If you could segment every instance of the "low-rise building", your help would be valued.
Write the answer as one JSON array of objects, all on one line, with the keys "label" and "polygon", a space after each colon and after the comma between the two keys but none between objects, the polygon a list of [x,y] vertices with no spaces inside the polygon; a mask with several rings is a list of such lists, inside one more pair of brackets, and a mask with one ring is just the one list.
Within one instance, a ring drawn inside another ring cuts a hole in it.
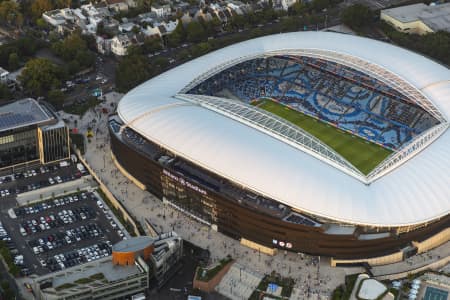
[{"label": "low-rise building", "polygon": [[0,83],[5,83],[9,80],[8,79],[9,72],[1,67],[0,68]]},{"label": "low-rise building", "polygon": [[364,299],[369,300],[394,300],[394,294],[390,293],[387,287],[382,283],[372,278],[366,274],[359,274],[356,281],[349,299],[352,300]]},{"label": "low-rise building", "polygon": [[102,54],[107,55],[111,53],[111,47],[112,39],[110,39],[100,36],[96,36],[96,39],[97,51]]},{"label": "low-rise building", "polygon": [[73,22],[75,19],[73,12],[70,8],[66,8],[64,9],[60,9],[49,11],[43,13],[42,16],[45,21],[51,25],[56,27],[60,25],[64,24],[67,22]]},{"label": "low-rise building", "polygon": [[131,32],[135,26],[138,26],[135,23],[131,22],[125,22],[127,23],[123,23],[118,26],[118,30],[123,33],[127,32]]},{"label": "low-rise building", "polygon": [[53,273],[41,276],[33,280],[32,286],[37,299],[43,300],[72,299],[117,299],[133,295],[146,290],[149,285],[148,277],[149,269],[147,264],[142,258],[138,258],[133,264],[117,266],[113,264],[111,256],[104,258]]},{"label": "low-rise building", "polygon": [[130,39],[127,34],[120,34],[115,36],[115,37],[111,39],[111,52],[118,56],[123,56],[127,54],[128,47],[132,44]]},{"label": "low-rise building", "polygon": [[171,15],[171,8],[169,4],[162,5],[156,4],[152,4],[151,9],[151,11],[156,13],[158,17],[163,18]]},{"label": "low-rise building", "polygon": [[107,257],[63,270],[38,277],[33,279],[32,286],[35,295],[38,300],[45,300],[70,299],[74,300],[89,299],[128,299],[135,294],[147,294],[149,287],[160,287],[179,270],[182,256],[182,239],[174,231],[154,238],[143,236],[127,239],[113,245],[112,256]]},{"label": "low-rise building", "polygon": [[397,30],[401,32],[417,34],[421,34],[421,35],[433,32],[442,31],[450,32],[450,3],[435,5],[428,5],[421,3],[404,6],[382,10],[380,13],[380,19],[391,25]]},{"label": "low-rise building", "polygon": [[128,4],[126,0],[106,0],[107,5],[109,9],[116,11],[116,12],[127,11],[129,8]]}]

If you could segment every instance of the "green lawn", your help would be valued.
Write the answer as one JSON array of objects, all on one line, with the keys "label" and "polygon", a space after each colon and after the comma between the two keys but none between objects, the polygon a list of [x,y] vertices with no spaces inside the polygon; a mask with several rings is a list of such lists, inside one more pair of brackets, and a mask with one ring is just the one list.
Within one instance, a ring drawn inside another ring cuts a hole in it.
[{"label": "green lawn", "polygon": [[270,100],[263,100],[253,103],[253,104],[276,115],[277,115],[303,129],[316,137],[332,148],[346,159],[364,174],[367,174],[389,155],[392,151],[355,135],[351,134],[297,111],[283,105]]}]

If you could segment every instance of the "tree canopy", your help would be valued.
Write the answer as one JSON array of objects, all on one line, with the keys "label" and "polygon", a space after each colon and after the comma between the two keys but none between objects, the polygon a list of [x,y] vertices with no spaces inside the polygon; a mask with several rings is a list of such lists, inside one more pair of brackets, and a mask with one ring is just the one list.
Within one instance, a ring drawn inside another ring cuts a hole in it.
[{"label": "tree canopy", "polygon": [[22,26],[24,20],[22,12],[21,12],[19,4],[15,1],[9,0],[11,1],[0,1],[0,22],[19,27]]},{"label": "tree canopy", "polygon": [[74,74],[78,72],[83,69],[87,68],[92,67],[95,62],[95,55],[88,49],[86,41],[82,37],[79,33],[72,33],[71,35],[67,36],[64,40],[56,42],[52,44],[52,51],[58,56],[68,63],[68,70],[70,74]]},{"label": "tree canopy", "polygon": [[[25,61],[28,58],[32,56],[43,46],[42,42],[33,38],[27,37],[23,37],[16,40],[6,44],[0,46],[0,66],[4,67],[10,71],[16,70],[17,66],[17,62]],[[17,55],[18,60],[16,60],[15,55]],[[12,54],[16,54],[12,56]]]},{"label": "tree canopy", "polygon": [[177,47],[182,43],[183,43],[186,37],[186,33],[183,26],[181,19],[180,20],[179,18],[178,23],[175,29],[172,33],[168,35],[167,39],[167,43],[169,47]]},{"label": "tree canopy", "polygon": [[447,65],[450,65],[450,32],[441,31],[434,33],[429,33],[424,35],[410,34],[399,32],[396,29],[385,23],[382,23],[381,28],[388,37],[395,43],[403,47],[422,53],[435,59]]},{"label": "tree canopy", "polygon": [[0,101],[7,101],[11,100],[11,93],[9,89],[5,84],[1,83],[0,84]]},{"label": "tree canopy", "polygon": [[192,21],[186,27],[187,40],[194,43],[199,42],[205,39],[206,37],[206,33],[202,25],[198,22]]},{"label": "tree canopy", "polygon": [[132,88],[136,86],[151,77],[151,72],[148,64],[147,59],[144,55],[138,54],[134,54],[125,56],[119,63],[116,69],[116,85],[119,91],[127,91]]},{"label": "tree canopy", "polygon": [[354,5],[350,6],[343,11],[341,17],[342,22],[351,28],[357,31],[371,23],[373,19],[373,15],[371,10],[367,6],[359,4]]},{"label": "tree canopy", "polygon": [[26,63],[25,67],[21,74],[19,78],[23,86],[31,95],[36,96],[46,95],[50,90],[61,87],[61,80],[65,77],[61,69],[50,61],[46,59],[40,58],[36,59],[32,59]]}]

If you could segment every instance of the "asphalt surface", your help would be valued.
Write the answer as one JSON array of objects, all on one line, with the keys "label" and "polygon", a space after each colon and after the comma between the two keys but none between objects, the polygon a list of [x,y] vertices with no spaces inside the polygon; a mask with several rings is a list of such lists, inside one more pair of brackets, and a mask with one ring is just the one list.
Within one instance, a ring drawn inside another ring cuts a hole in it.
[{"label": "asphalt surface", "polygon": [[[18,217],[17,219],[12,219],[4,209],[1,210],[0,217],[6,230],[10,235],[16,247],[23,256],[25,265],[34,273],[40,275],[49,273],[49,269],[45,268],[40,264],[39,259],[46,259],[52,256],[92,245],[108,240],[114,244],[122,239],[112,227],[109,220],[106,219],[105,214],[96,204],[97,197],[93,197],[93,199],[82,200],[57,207],[53,206],[52,208],[40,212]],[[58,232],[64,232],[67,230],[79,227],[88,224],[96,224],[100,226],[103,231],[104,236],[93,239],[88,239],[75,242],[63,246],[37,255],[35,255],[27,242],[45,237]],[[34,219],[38,221],[41,216],[45,217],[52,214],[57,217],[58,212],[63,210],[74,209],[83,206],[87,206],[93,208],[96,214],[94,218],[78,221],[71,224],[67,224],[39,232],[29,234],[26,236],[22,236],[19,231],[19,226],[24,221]],[[53,200],[47,201],[53,204]]]},{"label": "asphalt surface", "polygon": [[[74,175],[78,171],[75,165],[69,165],[71,166],[60,168],[57,166],[57,170],[46,172],[48,173],[41,173],[37,172],[37,175],[25,178],[15,179],[8,182],[4,182],[0,184],[0,190],[8,189],[12,191],[11,195],[15,193],[18,188],[21,192],[25,192],[29,191],[27,186],[38,183],[43,187],[51,184],[47,181],[51,177],[53,178],[57,176],[64,177]],[[25,170],[29,170],[33,169],[38,170],[40,169],[37,167],[30,167],[16,172],[22,173]],[[0,174],[1,177],[7,176],[11,177],[12,172],[3,172],[3,174]]]},{"label": "asphalt surface", "polygon": [[[45,268],[40,264],[39,259],[45,259],[54,255],[99,243],[99,242],[108,240],[115,243],[121,240],[117,232],[112,227],[103,210],[98,207],[96,203],[97,198],[93,196],[94,200],[81,200],[58,207],[54,206],[53,200],[48,200],[53,206],[52,208],[35,213],[26,215],[22,215],[15,219],[11,218],[8,212],[11,208],[17,208],[18,206],[16,190],[24,191],[32,190],[39,196],[39,188],[35,188],[38,182],[41,187],[50,186],[48,179],[58,176],[72,180],[77,178],[72,176],[78,171],[75,165],[65,167],[48,167],[49,171],[45,173],[41,173],[39,169],[39,165],[30,166],[15,170],[16,174],[21,173],[33,169],[37,171],[35,176],[15,178],[14,174],[11,170],[0,173],[3,183],[0,184],[0,191],[10,190],[10,195],[2,197],[0,195],[0,219],[12,240],[11,244],[15,246],[24,257],[24,267],[30,268],[31,273],[40,274],[48,273],[49,269]],[[104,237],[77,241],[35,256],[28,242],[34,240],[45,237],[58,232],[64,232],[69,229],[75,228],[88,224],[97,224],[103,231]],[[78,208],[85,206],[93,208],[95,215],[93,218],[84,220],[76,221],[71,224],[62,224],[60,226],[39,232],[31,233],[26,236],[22,236],[19,229],[22,222],[35,219],[39,222],[40,217],[45,217],[53,214],[56,218],[59,211]],[[6,182],[4,179],[5,175],[12,179]],[[53,186],[57,187],[56,182]],[[113,214],[107,209],[108,213]]]}]

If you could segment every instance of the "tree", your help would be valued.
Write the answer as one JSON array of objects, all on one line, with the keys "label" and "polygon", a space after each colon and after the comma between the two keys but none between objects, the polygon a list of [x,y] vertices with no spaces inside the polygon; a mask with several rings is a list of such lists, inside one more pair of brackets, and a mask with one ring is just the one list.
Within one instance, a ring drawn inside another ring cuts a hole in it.
[{"label": "tree", "polygon": [[373,18],[371,10],[366,6],[359,4],[355,4],[345,9],[342,13],[341,18],[342,22],[351,28],[355,30],[359,30],[360,28],[368,25],[372,22]]},{"label": "tree", "polygon": [[61,87],[61,79],[64,77],[61,70],[55,65],[47,59],[37,58],[38,59],[33,59],[27,62],[23,71],[19,78],[24,88],[30,93],[35,96],[41,95],[45,95],[49,90]]},{"label": "tree", "polygon": [[56,0],[55,3],[57,8],[62,8],[71,7],[72,3],[72,1],[70,0]]},{"label": "tree", "polygon": [[40,17],[41,17],[44,12],[49,11],[54,9],[54,7],[50,0],[34,0],[33,2],[32,0],[31,10],[32,16],[36,19]]},{"label": "tree", "polygon": [[157,69],[159,69],[160,70],[156,72],[159,73],[166,68],[169,64],[169,62],[167,58],[165,57],[159,56],[154,60],[152,65]]},{"label": "tree", "polygon": [[235,15],[231,18],[230,22],[227,23],[227,30],[233,30],[242,29],[246,26],[247,22],[246,18],[242,15]]},{"label": "tree", "polygon": [[52,44],[52,51],[58,56],[68,63],[67,69],[70,74],[74,74],[78,72],[82,69],[92,67],[95,62],[95,57],[93,53],[88,49],[86,40],[77,31],[68,36],[62,41],[58,41]]},{"label": "tree", "polygon": [[8,62],[8,66],[11,71],[16,70],[19,68],[20,61],[19,57],[17,53],[12,53],[9,55]]},{"label": "tree", "polygon": [[296,30],[297,28],[297,24],[294,18],[295,17],[284,17],[286,18],[282,18],[281,23],[281,29],[283,32],[287,32]]},{"label": "tree", "polygon": [[151,76],[151,69],[149,66],[147,58],[143,55],[136,54],[134,55],[128,55],[123,58],[119,63],[116,69],[116,84],[118,91],[125,92],[136,86],[146,80]]},{"label": "tree", "polygon": [[36,21],[36,25],[41,29],[48,29],[49,27],[48,23],[42,18],[38,18]]},{"label": "tree", "polygon": [[6,84],[0,83],[0,101],[7,101],[11,100],[12,95],[9,89]]},{"label": "tree", "polygon": [[145,38],[143,45],[141,46],[143,53],[147,54],[162,50],[161,38],[148,38],[146,40]]},{"label": "tree", "polygon": [[205,39],[206,37],[206,33],[202,25],[198,22],[193,21],[188,24],[186,28],[187,40],[194,43],[199,42]]},{"label": "tree", "polygon": [[64,96],[63,91],[62,93],[60,89],[52,89],[48,94],[48,98],[47,96],[49,103],[51,103],[54,107],[58,108],[61,108],[63,104],[64,100]]},{"label": "tree", "polygon": [[200,56],[205,54],[211,50],[209,44],[205,42],[200,43],[196,44],[191,48],[192,54],[195,57]]},{"label": "tree", "polygon": [[0,22],[3,22],[8,24],[11,25],[19,27],[23,24],[23,16],[20,10],[20,6],[14,1],[0,1]]},{"label": "tree", "polygon": [[328,0],[313,0],[311,4],[312,8],[316,10],[316,11],[320,11],[326,8],[330,5],[330,1]]},{"label": "tree", "polygon": [[303,3],[300,1],[298,1],[295,3],[290,7],[289,8],[289,12],[294,15],[300,15],[306,12],[307,10],[307,6]]},{"label": "tree", "polygon": [[79,33],[73,33],[68,36],[62,41],[57,42],[52,45],[52,49],[55,54],[59,56],[63,59],[67,61],[71,60],[75,58],[79,51],[87,50],[87,46],[85,42]]},{"label": "tree", "polygon": [[180,20],[179,18],[178,23],[175,29],[172,33],[168,35],[167,39],[167,43],[169,47],[176,47],[180,46],[181,43],[183,43],[186,37],[186,33],[183,26],[181,19]]}]

